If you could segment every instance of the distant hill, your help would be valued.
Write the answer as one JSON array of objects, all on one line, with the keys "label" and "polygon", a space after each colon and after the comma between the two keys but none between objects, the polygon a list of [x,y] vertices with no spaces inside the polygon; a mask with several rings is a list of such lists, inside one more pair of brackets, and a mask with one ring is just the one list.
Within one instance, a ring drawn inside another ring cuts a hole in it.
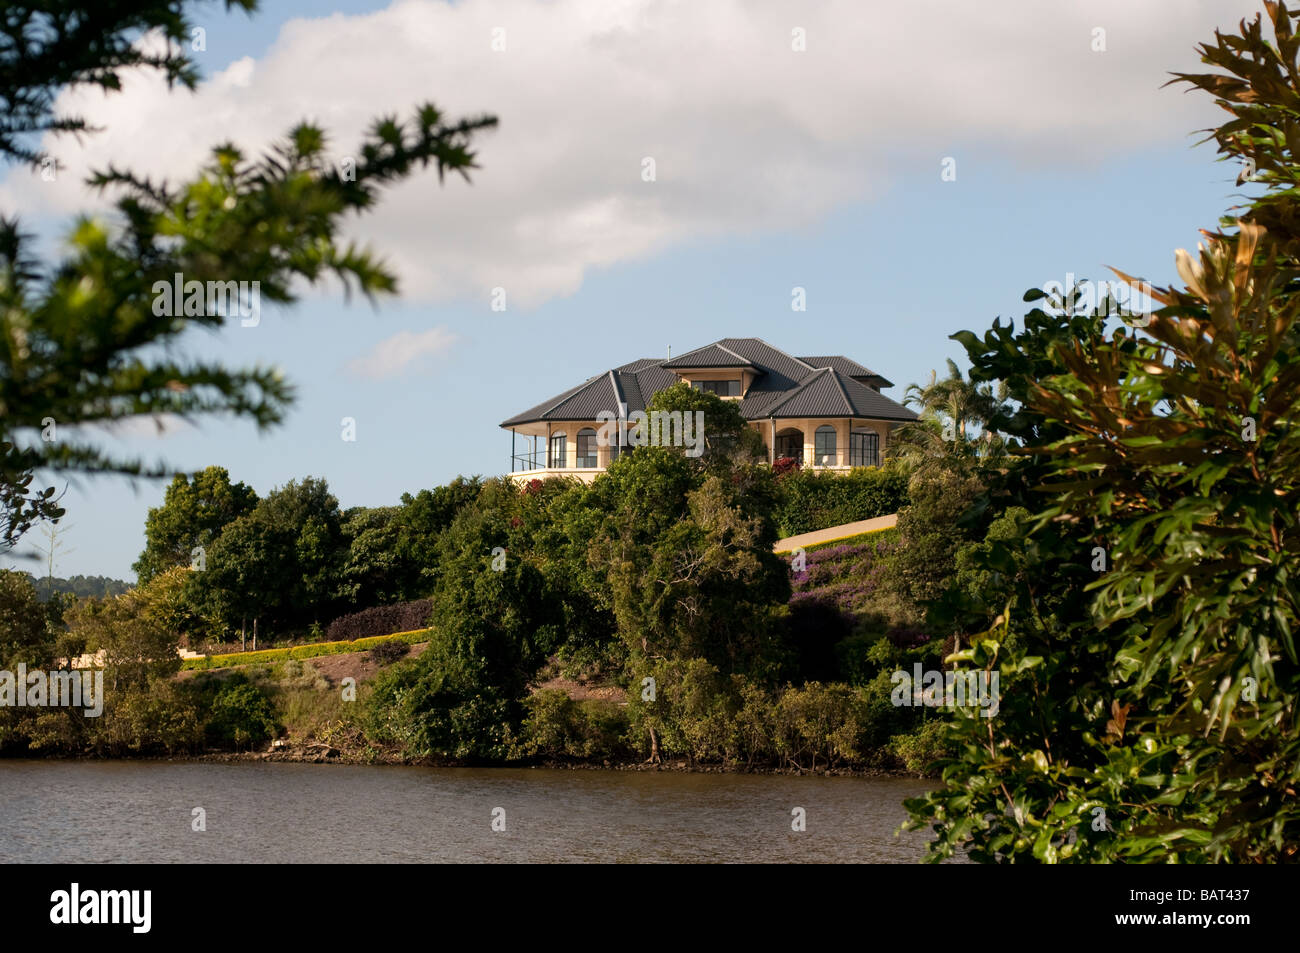
[{"label": "distant hill", "polygon": [[75,575],[66,579],[58,577],[36,577],[30,573],[25,573],[36,590],[39,601],[47,601],[52,593],[70,593],[78,597],[87,596],[98,597],[121,594],[134,586],[130,583],[110,577]]}]

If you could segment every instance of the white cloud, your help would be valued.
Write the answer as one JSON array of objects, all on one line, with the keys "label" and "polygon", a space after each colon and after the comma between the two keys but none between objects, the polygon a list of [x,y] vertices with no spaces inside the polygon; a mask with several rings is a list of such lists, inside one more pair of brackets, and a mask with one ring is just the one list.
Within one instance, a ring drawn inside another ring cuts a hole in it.
[{"label": "white cloud", "polygon": [[[290,21],[263,58],[235,60],[192,96],[145,77],[131,78],[124,94],[64,96],[63,107],[83,107],[94,123],[108,127],[80,150],[71,139],[54,143],[70,171],[54,184],[15,170],[0,186],[0,207],[70,212],[90,202],[77,183],[86,169],[114,163],[157,176],[187,176],[215,142],[230,139],[256,153],[302,117],[317,119],[334,133],[342,155],[372,117],[431,99],[451,116],[491,111],[502,126],[479,140],[481,168],[471,185],[426,174],[396,187],[355,232],[387,256],[410,299],[488,302],[493,287],[505,287],[511,309],[574,293],[591,269],[639,259],[685,240],[807,226],[834,208],[876,196],[911,168],[932,169],[937,183],[942,156],[958,159],[958,182],[969,181],[980,162],[1026,169],[1082,163],[1183,142],[1216,115],[1206,96],[1159,88],[1173,69],[1198,69],[1193,46],[1259,9],[1254,0],[1095,0],[1077,5],[1008,0],[995,3],[865,4],[858,0],[787,2],[639,0],[468,0],[455,4],[406,0],[374,14]],[[642,182],[641,161],[656,159],[657,182]],[[807,51],[791,51],[791,31],[806,30]],[[495,27],[505,28],[505,52],[490,49]],[[1096,27],[1106,30],[1106,52],[1091,50]]]},{"label": "white cloud", "polygon": [[385,339],[374,346],[368,354],[348,362],[347,371],[355,375],[375,379],[382,379],[399,375],[414,363],[425,357],[445,353],[456,340],[456,336],[445,327],[437,327],[423,332],[402,331]]}]

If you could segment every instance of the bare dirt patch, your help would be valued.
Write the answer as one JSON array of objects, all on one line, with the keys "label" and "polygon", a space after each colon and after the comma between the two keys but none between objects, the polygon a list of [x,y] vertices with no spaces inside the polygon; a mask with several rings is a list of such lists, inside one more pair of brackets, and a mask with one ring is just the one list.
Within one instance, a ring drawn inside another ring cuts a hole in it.
[{"label": "bare dirt patch", "polygon": [[[372,678],[383,668],[388,666],[377,663],[368,650],[359,652],[317,657],[308,660],[320,675],[330,681],[331,686],[340,685],[345,677],[355,678],[358,685]],[[409,646],[403,659],[421,653],[429,643],[425,642]]]}]

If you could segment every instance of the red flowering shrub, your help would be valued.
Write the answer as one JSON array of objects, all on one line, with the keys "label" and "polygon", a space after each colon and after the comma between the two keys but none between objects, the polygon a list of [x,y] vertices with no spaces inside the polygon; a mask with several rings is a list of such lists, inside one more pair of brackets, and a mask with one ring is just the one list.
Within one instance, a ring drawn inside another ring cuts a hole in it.
[{"label": "red flowering shrub", "polygon": [[800,469],[802,465],[802,461],[796,457],[784,456],[776,459],[772,466],[773,473],[778,477],[784,476],[786,474]]}]

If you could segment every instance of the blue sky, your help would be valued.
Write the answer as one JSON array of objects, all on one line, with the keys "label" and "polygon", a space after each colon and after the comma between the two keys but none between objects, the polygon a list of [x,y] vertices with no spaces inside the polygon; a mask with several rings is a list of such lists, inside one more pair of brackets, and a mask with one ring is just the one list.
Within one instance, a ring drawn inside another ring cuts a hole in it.
[{"label": "blue sky", "polygon": [[[1157,91],[1166,68],[1195,66],[1191,46],[1254,7],[1238,2],[1177,4],[1184,21],[1163,31],[1161,15],[1098,2],[1089,15],[1047,14],[1026,2],[1021,20],[958,21],[960,6],[930,21],[936,48],[924,53],[909,13],[880,14],[860,32],[875,58],[837,38],[856,29],[854,5],[765,5],[757,18],[735,2],[711,5],[709,21],[672,3],[636,2],[575,46],[566,23],[589,24],[598,5],[581,2],[354,3],[269,3],[252,19],[211,6],[201,64],[213,87],[194,103],[147,85],[84,108],[110,128],[88,149],[88,163],[117,155],[179,175],[193,168],[192,151],[232,136],[253,147],[307,115],[348,136],[364,118],[446,92],[451,112],[497,112],[503,128],[486,139],[474,186],[423,182],[395,195],[356,233],[389,258],[403,280],[403,298],[347,304],[335,288],[309,293],[292,309],[266,309],[259,326],[196,336],[187,346],[235,365],[276,364],[299,387],[286,424],[262,435],[250,424],[208,420],[167,433],[104,439],[187,471],[218,463],[262,494],[294,477],[324,476],[344,507],[381,505],[460,475],[508,471],[510,436],[498,422],[594,374],[633,359],[685,351],[725,336],[757,336],[795,354],[845,354],[896,381],[893,398],[961,352],[948,335],[1023,314],[1022,292],[1056,279],[1109,277],[1108,263],[1161,284],[1174,282],[1174,249],[1192,246],[1233,202],[1235,173],[1189,133],[1214,121],[1214,112],[1175,88]],[[131,579],[148,507],[161,503],[164,483],[95,477],[71,482],[56,574],[101,574]],[[62,233],[73,210],[91,203],[69,184],[55,196],[12,168],[0,180],[0,204],[48,237]],[[429,354],[385,371],[382,343],[403,332],[429,344]],[[807,21],[807,49],[788,62],[790,25]],[[113,128],[164,110],[143,146],[140,132]],[[490,52],[488,34],[499,21],[515,45]],[[641,156],[656,156],[657,182],[639,180]],[[1092,21],[1106,25],[1107,50],[1090,49]],[[508,311],[490,310],[490,288],[507,288]],[[357,419],[357,442],[340,439],[341,418]],[[789,308],[794,286],[806,288],[807,312]],[[699,25],[673,51],[682,16]],[[804,70],[766,89],[765,72]],[[956,158],[956,181],[941,180],[943,158]],[[906,59],[942,57],[909,75]],[[731,60],[751,77],[731,87]],[[379,373],[357,372],[368,354]]]}]

